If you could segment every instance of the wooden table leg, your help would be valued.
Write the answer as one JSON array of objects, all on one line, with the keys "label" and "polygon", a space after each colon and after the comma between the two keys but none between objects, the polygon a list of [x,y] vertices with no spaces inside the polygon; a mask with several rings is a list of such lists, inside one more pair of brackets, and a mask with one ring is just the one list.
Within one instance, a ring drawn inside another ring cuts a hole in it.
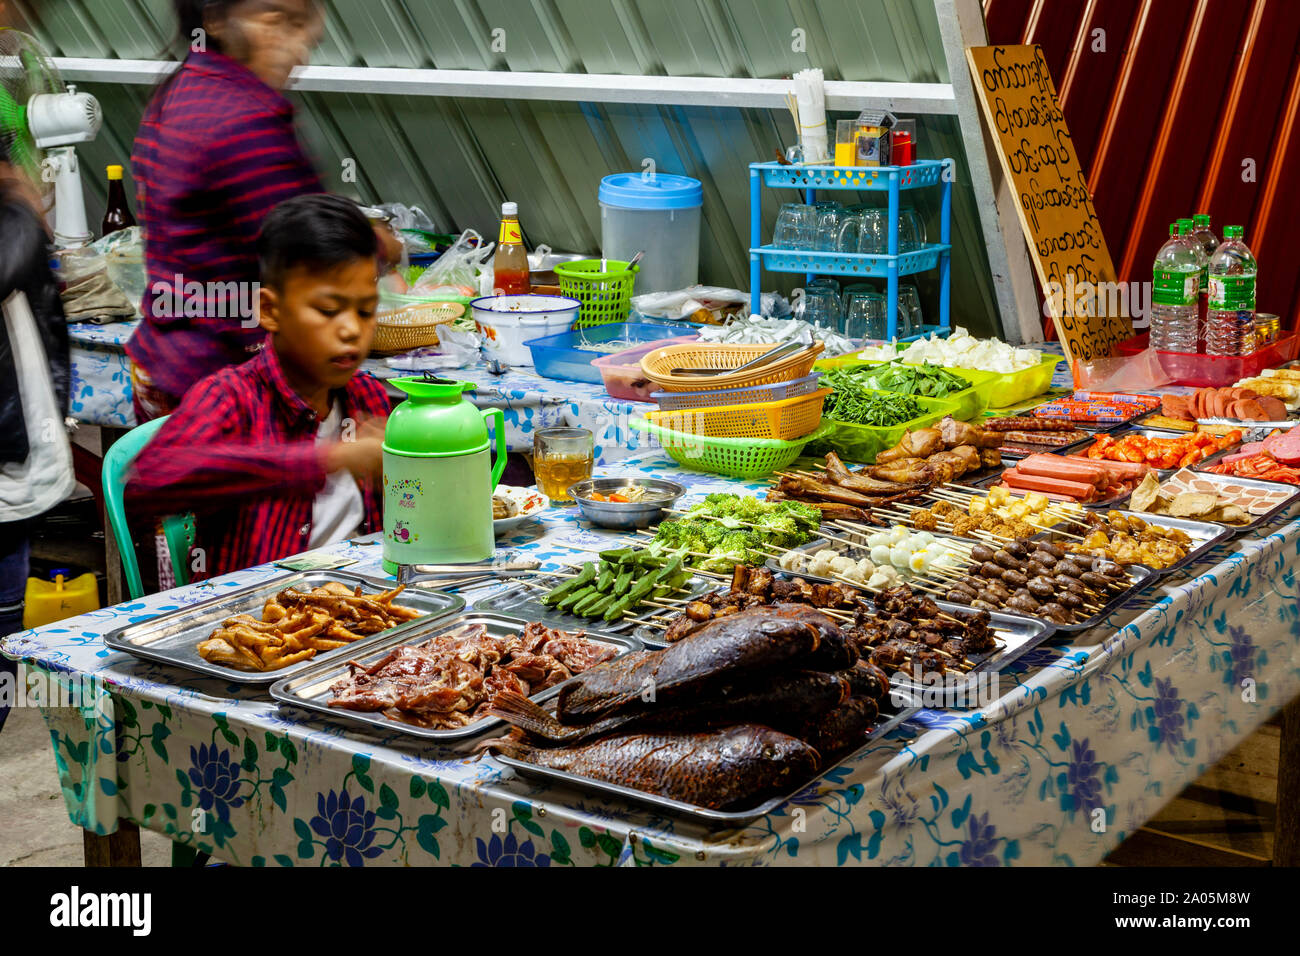
[{"label": "wooden table leg", "polygon": [[87,867],[142,867],[140,836],[138,826],[128,820],[120,820],[117,831],[107,836],[102,836],[83,830],[83,842],[84,862]]},{"label": "wooden table leg", "polygon": [[1273,866],[1300,867],[1300,698],[1296,698],[1282,712],[1279,756],[1277,776],[1276,817]]}]

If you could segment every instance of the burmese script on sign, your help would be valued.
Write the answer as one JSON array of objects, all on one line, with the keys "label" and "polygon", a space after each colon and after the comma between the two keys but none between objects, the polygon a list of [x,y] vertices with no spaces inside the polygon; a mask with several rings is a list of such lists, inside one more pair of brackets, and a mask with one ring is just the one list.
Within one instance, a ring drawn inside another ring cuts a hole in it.
[{"label": "burmese script on sign", "polygon": [[1130,316],[1136,312],[1118,281],[1095,210],[1041,50],[1037,45],[969,48],[968,57],[985,117],[998,144],[1000,162],[1016,193],[1018,213],[1057,332],[1071,359],[1089,360],[1112,355],[1116,344],[1133,336]]}]

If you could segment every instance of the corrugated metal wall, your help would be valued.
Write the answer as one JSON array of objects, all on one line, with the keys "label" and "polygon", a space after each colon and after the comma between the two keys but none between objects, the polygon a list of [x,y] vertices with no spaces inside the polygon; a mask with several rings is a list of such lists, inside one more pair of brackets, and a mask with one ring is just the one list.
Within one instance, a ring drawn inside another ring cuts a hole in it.
[{"label": "corrugated metal wall", "polygon": [[[441,228],[492,230],[502,198],[519,200],[528,243],[582,251],[598,250],[600,226],[595,192],[602,175],[637,169],[650,157],[659,171],[692,175],[705,184],[700,279],[747,289],[747,165],[792,142],[789,114],[773,111],[329,94],[296,95],[305,137],[332,187],[369,202],[398,200],[423,206]],[[780,78],[808,66],[822,66],[828,79],[946,82],[948,78],[933,0],[368,0],[325,0],[328,30],[314,62],[333,65]],[[156,59],[171,33],[171,0],[9,0],[21,19],[56,55]],[[955,117],[928,117],[919,122],[921,156],[954,156],[959,163],[954,209],[953,319],[987,334],[998,330],[995,299]],[[85,84],[104,104],[107,123],[100,140],[83,150],[92,210],[103,210],[102,166],[127,156],[148,90]],[[769,231],[778,205],[796,196],[767,191],[763,207]],[[339,182],[342,158],[358,160],[357,184]],[[918,205],[937,231],[936,197],[920,196]],[[795,276],[771,274],[763,286],[788,291]],[[937,292],[923,276],[922,301],[937,312]],[[506,52],[491,52],[492,30],[505,28]],[[805,30],[806,52],[792,51],[793,30]]]},{"label": "corrugated metal wall", "polygon": [[1225,224],[1243,224],[1246,241],[1259,260],[1258,309],[1279,313],[1285,327],[1300,324],[1300,240],[1296,240],[1300,205],[1300,3],[1287,0],[983,0],[991,43],[1038,43],[1044,48],[1115,264],[1122,280],[1150,280],[1150,265],[1172,219],[1208,211],[1217,235]]}]

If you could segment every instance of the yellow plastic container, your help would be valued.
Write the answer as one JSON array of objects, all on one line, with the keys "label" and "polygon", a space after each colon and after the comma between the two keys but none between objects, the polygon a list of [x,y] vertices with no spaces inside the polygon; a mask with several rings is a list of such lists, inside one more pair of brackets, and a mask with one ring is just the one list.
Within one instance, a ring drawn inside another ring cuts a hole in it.
[{"label": "yellow plastic container", "polygon": [[833,390],[827,387],[803,396],[771,402],[652,412],[645,412],[646,420],[660,427],[683,433],[719,438],[750,438],[792,441],[815,431],[820,425],[824,400]]},{"label": "yellow plastic container", "polygon": [[25,598],[26,602],[23,622],[25,628],[36,628],[100,608],[98,588],[95,574],[86,573],[66,582],[62,575],[57,575],[54,581],[28,578]]}]

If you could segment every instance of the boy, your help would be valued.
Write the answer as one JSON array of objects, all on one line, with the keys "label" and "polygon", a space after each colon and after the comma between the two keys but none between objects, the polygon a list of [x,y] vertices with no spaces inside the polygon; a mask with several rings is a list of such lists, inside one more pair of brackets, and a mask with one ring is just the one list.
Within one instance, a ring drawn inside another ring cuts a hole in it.
[{"label": "boy", "polygon": [[381,473],[383,424],[390,406],[382,383],[358,370],[373,341],[377,295],[376,234],[353,202],[317,193],[293,198],[275,207],[264,222],[257,245],[262,279],[259,300],[261,326],[269,333],[267,346],[246,364],[222,370],[198,382],[137,458],[127,489],[128,504],[154,516],[196,511],[199,553],[191,566],[195,577],[213,576],[284,558],[309,549],[382,528],[382,492],[375,484]]}]

